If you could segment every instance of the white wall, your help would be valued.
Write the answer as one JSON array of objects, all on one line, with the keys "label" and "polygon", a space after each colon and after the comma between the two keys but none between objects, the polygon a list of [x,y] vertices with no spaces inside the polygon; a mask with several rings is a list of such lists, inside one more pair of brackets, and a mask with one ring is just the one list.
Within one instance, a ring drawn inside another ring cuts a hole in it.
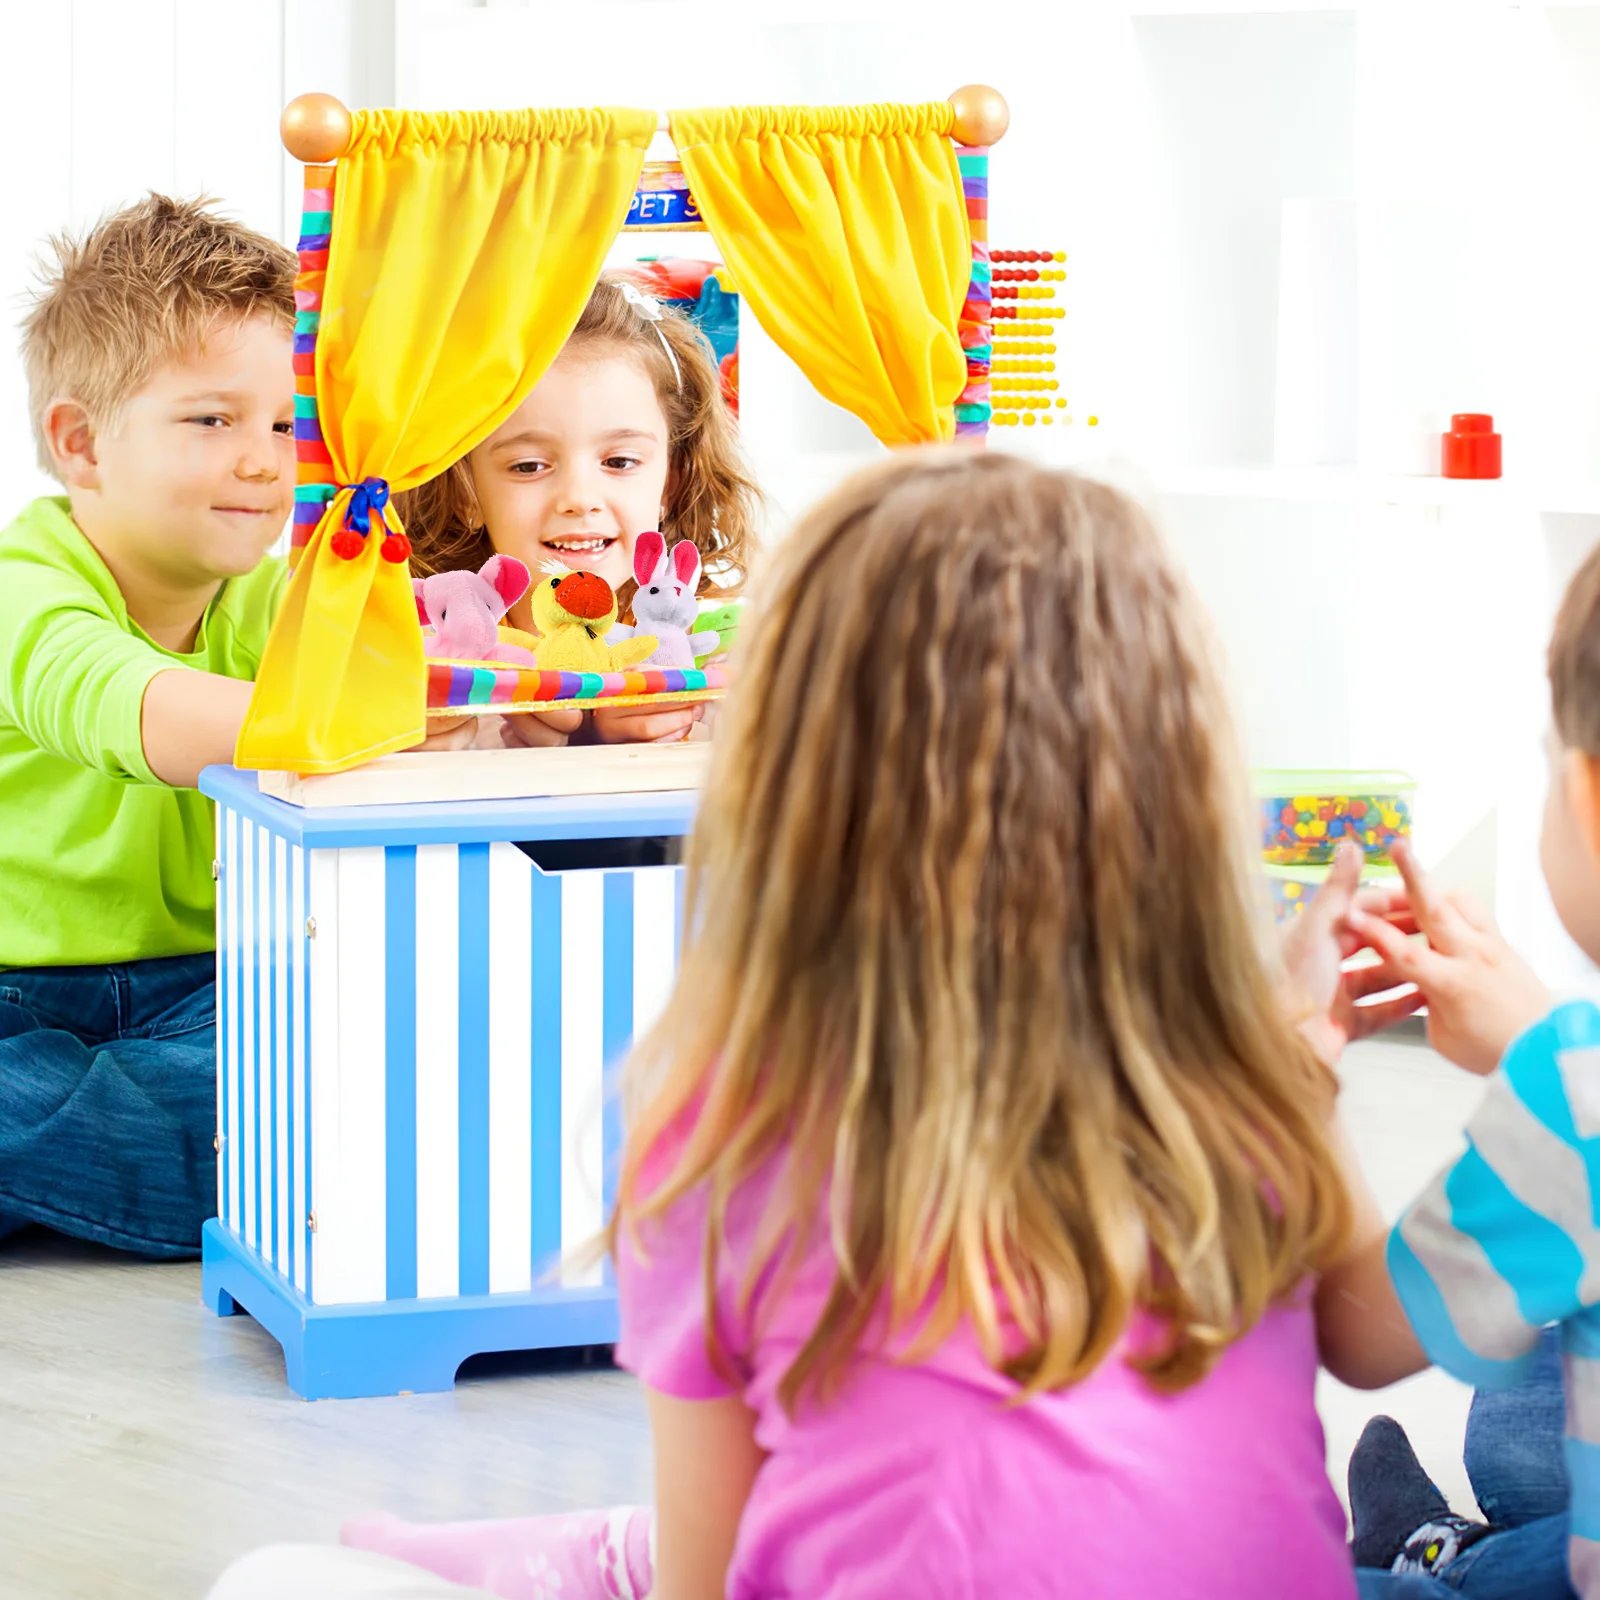
[{"label": "white wall", "polygon": [[[615,103],[654,107],[738,103],[819,103],[941,99],[965,82],[999,85],[1012,105],[1012,129],[993,157],[992,240],[1022,248],[1115,238],[1130,247],[1104,252],[1085,242],[1071,263],[1065,303],[1073,310],[1057,339],[1073,372],[1078,414],[1126,412],[1117,397],[1146,359],[1135,349],[1148,331],[1137,311],[1147,204],[1123,176],[1124,156],[1143,139],[1133,43],[1116,5],[1078,6],[1068,29],[1056,4],[1019,4],[978,25],[970,7],[943,0],[872,0],[871,4],[784,0],[738,5],[679,0],[531,0],[482,6],[439,0],[399,0],[395,81],[401,103],[426,108]],[[820,400],[748,319],[741,349],[741,405],[744,442],[780,525],[876,448],[862,426]],[[614,261],[649,253],[713,254],[707,236],[637,235],[620,240]],[[1069,440],[1062,448],[1102,456],[1110,442],[1109,438]]]},{"label": "white wall", "polygon": [[46,4],[7,5],[0,54],[0,144],[9,154],[4,206],[0,208],[0,304],[4,309],[7,357],[0,365],[0,516],[55,485],[36,470],[14,328],[25,306],[35,252],[47,234],[83,226],[153,189],[183,196],[213,194],[230,214],[290,244],[298,228],[299,171],[278,144],[277,119],[287,98],[312,87],[333,91],[353,106],[389,103],[393,94],[393,6],[386,0],[53,0]]},{"label": "white wall", "polygon": [[[952,0],[761,0],[489,0],[65,0],[9,9],[0,69],[0,132],[14,157],[0,229],[0,299],[17,309],[33,242],[154,187],[218,193],[238,216],[292,240],[299,175],[276,144],[276,114],[293,93],[328,88],[352,105],[396,103],[422,108],[611,102],[649,105],[941,98],[963,81],[991,81],[1010,99],[1013,127],[992,158],[991,235],[996,244],[1068,250],[1059,369],[1078,427],[1010,432],[997,444],[1117,477],[1150,497],[1213,612],[1232,667],[1250,753],[1260,765],[1407,766],[1424,782],[1419,825],[1426,854],[1442,856],[1499,811],[1501,913],[1557,964],[1571,955],[1553,930],[1534,864],[1543,639],[1560,581],[1600,533],[1600,201],[1591,179],[1600,133],[1600,8],[1470,0],[1377,0],[1353,5],[1019,0],[981,16]],[[1353,209],[1355,282],[1336,315],[1357,359],[1351,458],[1316,472],[1286,472],[1275,457],[1281,208],[1305,200]],[[820,402],[756,329],[743,350],[745,437],[782,520],[873,449],[859,425]],[[1493,410],[1506,436],[1506,484],[1438,487],[1422,479],[1446,416],[1454,409]],[[37,488],[17,367],[0,364],[0,469],[15,503]],[[616,254],[708,247],[704,237],[634,236]]]}]

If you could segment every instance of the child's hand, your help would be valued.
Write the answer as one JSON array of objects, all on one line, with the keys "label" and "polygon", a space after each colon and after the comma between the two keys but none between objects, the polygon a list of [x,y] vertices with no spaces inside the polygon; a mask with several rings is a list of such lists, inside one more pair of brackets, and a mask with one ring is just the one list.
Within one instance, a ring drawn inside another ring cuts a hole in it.
[{"label": "child's hand", "polygon": [[687,738],[704,713],[705,702],[656,709],[646,706],[598,709],[593,713],[596,736],[603,743],[636,742],[681,742]]},{"label": "child's hand", "polygon": [[[508,748],[564,745],[573,731],[582,723],[582,712],[565,710],[542,713],[508,714],[501,721],[501,743]],[[467,716],[454,719],[430,719],[428,737],[411,749],[432,752],[472,749],[475,745],[481,724],[479,717]]]},{"label": "child's hand", "polygon": [[582,723],[582,712],[577,710],[563,710],[540,713],[514,713],[506,715],[503,725],[503,742],[509,748],[563,746]]},{"label": "child's hand", "polygon": [[1554,996],[1508,944],[1485,911],[1464,894],[1438,895],[1429,885],[1406,842],[1396,845],[1394,856],[1404,878],[1416,927],[1426,936],[1426,945],[1410,940],[1388,924],[1357,909],[1349,916],[1350,927],[1384,957],[1404,982],[1416,984],[1427,1004],[1429,1041],[1444,1057],[1472,1072],[1485,1075],[1495,1070],[1511,1041],[1551,1009]]},{"label": "child's hand", "polygon": [[462,717],[455,719],[429,719],[428,732],[424,739],[409,749],[430,752],[467,749],[472,747],[478,728],[478,717]]},{"label": "child's hand", "polygon": [[1331,872],[1298,918],[1285,929],[1281,953],[1292,990],[1291,1005],[1301,1029],[1322,1061],[1333,1066],[1349,1043],[1396,1024],[1424,1003],[1416,991],[1368,1006],[1357,1003],[1367,997],[1404,986],[1409,981],[1387,957],[1375,964],[1344,970],[1343,963],[1351,955],[1370,944],[1386,953],[1353,925],[1358,914],[1397,936],[1396,923],[1409,930],[1410,920],[1402,893],[1360,887],[1362,853],[1348,842],[1340,846]]},{"label": "child's hand", "polygon": [[156,779],[175,788],[196,787],[200,773],[207,765],[232,763],[241,727],[247,713],[254,687],[250,682],[181,667],[158,672],[149,682],[142,700],[140,730],[145,759]]}]

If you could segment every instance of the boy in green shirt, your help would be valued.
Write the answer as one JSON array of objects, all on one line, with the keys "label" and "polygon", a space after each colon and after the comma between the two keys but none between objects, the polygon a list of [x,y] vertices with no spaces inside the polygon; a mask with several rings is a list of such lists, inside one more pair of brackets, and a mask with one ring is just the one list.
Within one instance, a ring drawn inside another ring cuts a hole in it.
[{"label": "boy in green shirt", "polygon": [[288,520],[294,488],[292,336],[296,258],[287,249],[202,207],[153,195],[74,240],[53,241],[55,260],[24,323],[23,350],[41,464],[64,485],[64,496],[37,500],[0,534],[0,1235],[30,1221],[149,1256],[193,1255],[215,1200],[213,809],[193,787],[203,766],[229,760],[287,573],[267,552]]}]

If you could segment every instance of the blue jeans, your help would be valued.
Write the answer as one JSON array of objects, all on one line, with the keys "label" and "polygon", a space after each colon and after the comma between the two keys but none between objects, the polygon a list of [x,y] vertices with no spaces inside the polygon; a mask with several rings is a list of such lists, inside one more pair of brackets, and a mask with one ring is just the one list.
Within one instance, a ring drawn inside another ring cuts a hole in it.
[{"label": "blue jeans", "polygon": [[106,966],[0,970],[0,1237],[19,1223],[37,1223],[67,1234],[153,1257],[182,1258],[198,1254],[201,1224],[215,1213],[216,1066],[213,957],[207,953]]},{"label": "blue jeans", "polygon": [[1464,1461],[1480,1509],[1495,1531],[1468,1548],[1438,1576],[1400,1575],[1358,1569],[1360,1600],[1441,1600],[1456,1595],[1475,1600],[1577,1600],[1568,1578],[1569,1488],[1563,1453],[1565,1395],[1558,1333],[1554,1328],[1544,1331],[1536,1363],[1528,1378],[1512,1390],[1475,1393],[1466,1429]]}]

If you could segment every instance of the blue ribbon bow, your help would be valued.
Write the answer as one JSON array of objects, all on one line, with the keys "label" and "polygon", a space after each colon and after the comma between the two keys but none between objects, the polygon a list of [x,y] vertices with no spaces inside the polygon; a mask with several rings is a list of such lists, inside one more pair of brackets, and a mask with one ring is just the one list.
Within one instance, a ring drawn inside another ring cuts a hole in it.
[{"label": "blue ribbon bow", "polygon": [[386,480],[376,477],[370,477],[358,484],[345,486],[354,490],[346,512],[346,524],[365,537],[370,531],[372,514],[377,513],[381,525],[383,511],[390,497],[390,488]]}]

